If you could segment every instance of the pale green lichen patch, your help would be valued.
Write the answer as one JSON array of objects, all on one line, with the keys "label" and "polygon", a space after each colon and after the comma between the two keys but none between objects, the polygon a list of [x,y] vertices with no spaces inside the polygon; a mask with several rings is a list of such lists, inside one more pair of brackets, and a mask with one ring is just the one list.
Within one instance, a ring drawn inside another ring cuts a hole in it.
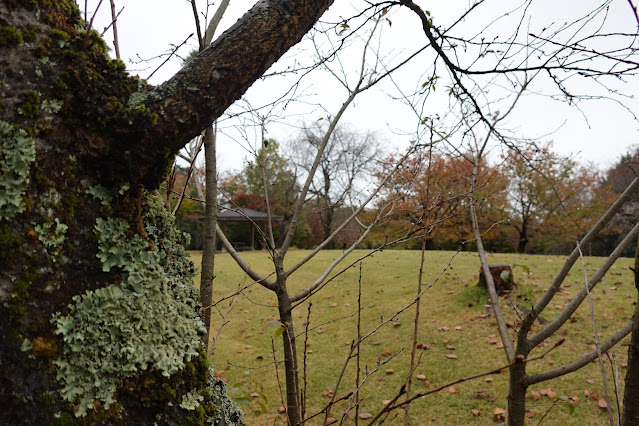
[{"label": "pale green lichen patch", "polygon": [[204,401],[204,396],[201,395],[197,389],[193,389],[182,396],[182,400],[180,404],[180,407],[186,410],[192,411],[199,407],[201,402]]},{"label": "pale green lichen patch", "polygon": [[16,214],[21,213],[26,209],[22,198],[26,192],[29,181],[30,166],[35,159],[35,146],[34,142],[23,129],[16,129],[13,125],[0,120],[0,219],[12,219]]},{"label": "pale green lichen patch", "polygon": [[115,196],[119,195],[123,195],[129,188],[129,184],[123,184],[117,191],[108,189],[101,185],[95,185],[88,188],[87,192],[95,198],[101,201],[101,204],[106,206],[111,203]]},{"label": "pale green lichen patch", "polygon": [[65,234],[68,228],[68,226],[60,222],[58,218],[55,218],[54,222],[45,223],[36,225],[34,229],[38,235],[40,241],[48,250],[57,251],[64,241],[65,239]]},{"label": "pale green lichen patch", "polygon": [[75,296],[66,316],[55,315],[52,320],[56,326],[56,333],[63,336],[64,344],[63,357],[55,362],[58,367],[57,378],[63,385],[62,393],[65,399],[77,404],[76,416],[83,416],[94,407],[94,401],[100,401],[106,410],[115,402],[115,394],[121,379],[133,376],[140,371],[153,369],[168,377],[178,372],[192,359],[197,356],[203,324],[199,318],[199,306],[192,280],[193,266],[177,247],[181,232],[163,227],[173,222],[172,217],[154,201],[152,196],[147,196],[144,215],[148,241],[137,235],[126,237],[130,226],[120,218],[98,219],[95,227],[99,249],[97,256],[102,262],[104,271],[120,270],[123,282]]}]

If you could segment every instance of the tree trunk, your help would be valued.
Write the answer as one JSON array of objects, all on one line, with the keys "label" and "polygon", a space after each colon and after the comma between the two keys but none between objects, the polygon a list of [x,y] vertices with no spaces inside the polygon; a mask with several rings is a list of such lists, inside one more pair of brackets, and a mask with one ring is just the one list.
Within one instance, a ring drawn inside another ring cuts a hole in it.
[{"label": "tree trunk", "polygon": [[[217,196],[216,155],[216,136],[211,125],[204,130],[205,170],[206,189],[204,229],[202,255],[201,268],[200,300],[203,307],[211,306],[213,297],[213,288],[215,257],[216,248]],[[211,347],[210,336],[211,310],[206,308],[203,312],[203,321],[206,330],[203,339],[208,355]]]},{"label": "tree trunk", "polygon": [[508,420],[507,424],[510,426],[523,426],[525,422],[526,403],[525,398],[527,387],[524,382],[526,375],[526,363],[520,362],[522,363],[515,363],[509,370],[509,383],[508,406],[507,414],[508,416]]},{"label": "tree trunk", "polygon": [[519,232],[519,238],[517,248],[517,252],[520,253],[525,253],[526,247],[528,243],[528,237],[527,232],[528,232],[526,223],[524,222],[522,225],[521,229]]},{"label": "tree trunk", "polygon": [[157,199],[147,194],[158,188],[179,149],[205,128],[310,29],[332,0],[277,0],[261,2],[164,85],[154,88],[136,77],[129,77],[122,62],[108,59],[106,46],[95,31],[88,32],[74,1],[26,1],[0,0],[2,39],[0,43],[0,280],[0,400],[5,418],[16,424],[72,423],[77,415],[85,423],[162,424],[200,424],[215,413],[213,402],[220,390],[211,381],[200,339],[203,328],[197,296],[192,281],[194,269],[181,245],[183,235],[173,228],[172,220]]},{"label": "tree trunk", "polygon": [[284,355],[287,408],[287,415],[289,420],[289,424],[294,425],[298,424],[301,420],[300,414],[299,399],[298,364],[297,360],[295,335],[293,324],[291,304],[287,292],[277,292],[278,302],[278,308],[280,316],[280,321],[285,327],[282,334]]},{"label": "tree trunk", "polygon": [[[628,366],[625,381],[624,398],[623,403],[624,405],[621,425],[639,425],[639,303],[636,303],[633,319],[633,325],[631,335],[631,339],[628,351]],[[635,286],[639,292],[639,242],[636,249],[634,267],[634,274]]]}]

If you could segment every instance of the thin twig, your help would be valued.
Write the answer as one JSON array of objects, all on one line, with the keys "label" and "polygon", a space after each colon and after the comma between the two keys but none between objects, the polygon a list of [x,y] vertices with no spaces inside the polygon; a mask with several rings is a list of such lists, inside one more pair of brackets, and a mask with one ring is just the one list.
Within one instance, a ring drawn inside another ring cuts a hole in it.
[{"label": "thin twig", "polygon": [[308,344],[308,339],[309,335],[308,330],[310,322],[312,303],[310,300],[309,302],[306,322],[305,329],[304,349],[303,364],[303,384],[301,400],[301,419],[304,420],[305,416],[306,409],[307,393],[307,352],[306,348]]},{"label": "thin twig", "polygon": [[191,33],[180,45],[176,46],[173,50],[163,62],[147,77],[147,80],[151,79],[152,76],[165,64],[166,64],[177,51],[180,48],[187,43],[190,38],[195,34]]},{"label": "thin twig", "polygon": [[[273,358],[275,367],[276,377],[277,382],[279,391],[280,400],[284,409],[286,409],[286,405],[284,402],[283,392],[279,376],[278,362],[277,362],[276,358],[274,342],[273,338],[271,338],[272,350]],[[288,419],[288,415],[286,415],[287,422],[289,426],[291,426],[290,422]]]},{"label": "thin twig", "polygon": [[362,280],[362,263],[360,262],[359,274],[358,287],[358,297],[357,320],[357,333],[356,356],[356,380],[355,384],[356,388],[355,395],[356,406],[355,417],[355,425],[358,426],[359,414],[359,389],[360,373],[361,365],[360,367],[361,356],[360,352],[361,348],[361,310]]},{"label": "thin twig", "polygon": [[611,403],[607,382],[607,378],[600,345],[593,300],[590,293],[589,286],[589,282],[586,265],[583,256],[583,254],[578,240],[576,243],[583,269],[584,275],[584,284],[589,302],[591,314],[591,319],[593,327],[593,331],[598,358],[601,372],[608,416],[610,426],[614,426]]}]

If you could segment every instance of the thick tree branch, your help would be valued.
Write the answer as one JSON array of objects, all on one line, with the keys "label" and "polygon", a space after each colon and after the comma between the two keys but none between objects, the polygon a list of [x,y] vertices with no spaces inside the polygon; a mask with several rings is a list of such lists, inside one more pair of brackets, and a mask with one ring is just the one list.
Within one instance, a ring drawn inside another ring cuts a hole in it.
[{"label": "thick tree branch", "polygon": [[236,100],[275,62],[291,47],[297,43],[331,4],[333,0],[310,0],[302,2],[294,0],[261,0],[235,24],[168,81],[149,93],[143,104],[158,115],[157,123],[146,135],[142,143],[154,144],[158,148],[176,152],[218,117]]}]

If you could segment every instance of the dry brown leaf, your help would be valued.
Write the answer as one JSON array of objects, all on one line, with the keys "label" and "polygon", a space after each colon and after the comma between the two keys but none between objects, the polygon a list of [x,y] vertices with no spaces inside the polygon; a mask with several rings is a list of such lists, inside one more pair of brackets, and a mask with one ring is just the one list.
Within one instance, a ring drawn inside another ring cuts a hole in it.
[{"label": "dry brown leaf", "polygon": [[527,410],[525,412],[525,417],[527,418],[531,418],[535,416],[534,412]]},{"label": "dry brown leaf", "polygon": [[384,405],[384,406],[389,404],[392,400],[388,399],[390,400],[384,400],[382,401],[382,405]]},{"label": "dry brown leaf", "polygon": [[531,391],[531,395],[534,400],[539,400],[541,397],[540,393],[536,391]]},{"label": "dry brown leaf", "polygon": [[480,411],[475,409],[471,409],[471,413],[475,416],[480,416],[481,412],[480,414]]},{"label": "dry brown leaf", "polygon": [[453,328],[457,331],[463,330],[462,329],[462,327],[461,326],[457,326]]},{"label": "dry brown leaf", "polygon": [[595,383],[594,379],[587,379],[586,382],[590,384],[594,384]]},{"label": "dry brown leaf", "polygon": [[338,422],[338,420],[334,418],[330,417],[329,416],[326,420],[326,424],[328,425],[333,424]]},{"label": "dry brown leaf", "polygon": [[584,390],[584,395],[587,397],[589,397],[591,394],[589,390]]},{"label": "dry brown leaf", "polygon": [[418,374],[416,377],[417,379],[422,380],[426,380],[427,378],[426,376],[422,374]]},{"label": "dry brown leaf", "polygon": [[383,350],[381,354],[384,356],[389,356],[393,353],[392,352],[386,349],[384,350]]},{"label": "dry brown leaf", "polygon": [[575,395],[574,397],[573,395],[570,399],[573,403],[577,403],[581,400],[580,399],[579,397]]},{"label": "dry brown leaf", "polygon": [[492,382],[494,379],[492,377],[488,377],[484,379],[486,380],[484,381],[488,382]]},{"label": "dry brown leaf", "polygon": [[448,354],[445,356],[449,359],[457,359],[457,355],[452,354]]},{"label": "dry brown leaf", "polygon": [[549,398],[554,399],[556,396],[556,392],[552,391],[549,387],[548,390],[548,391],[546,395]]},{"label": "dry brown leaf", "polygon": [[360,413],[359,416],[361,419],[368,419],[373,417],[374,416],[370,413]]},{"label": "dry brown leaf", "polygon": [[286,408],[282,406],[278,407],[276,408],[278,409],[276,409],[278,413],[284,413],[286,412]]},{"label": "dry brown leaf", "polygon": [[505,410],[501,408],[495,408],[493,412],[494,416],[492,420],[496,422],[504,420],[505,418],[504,414],[506,413],[506,410]]},{"label": "dry brown leaf", "polygon": [[260,395],[260,394],[256,392],[253,392],[248,395],[251,397],[259,397]]},{"label": "dry brown leaf", "polygon": [[449,327],[445,326],[442,326],[437,329],[440,331],[446,331],[450,330]]},{"label": "dry brown leaf", "polygon": [[394,372],[394,370],[392,369],[388,369],[384,372],[388,375],[393,374]]},{"label": "dry brown leaf", "polygon": [[599,408],[604,409],[606,409],[608,406],[607,402],[603,399],[599,399],[597,405],[598,403]]},{"label": "dry brown leaf", "polygon": [[449,350],[456,350],[456,347],[452,345],[448,345],[445,347]]},{"label": "dry brown leaf", "polygon": [[459,393],[459,391],[453,386],[451,386],[451,387],[447,389],[447,393]]},{"label": "dry brown leaf", "polygon": [[318,330],[317,328],[317,333],[320,334],[322,334],[326,332],[326,330],[324,329],[319,328]]}]

